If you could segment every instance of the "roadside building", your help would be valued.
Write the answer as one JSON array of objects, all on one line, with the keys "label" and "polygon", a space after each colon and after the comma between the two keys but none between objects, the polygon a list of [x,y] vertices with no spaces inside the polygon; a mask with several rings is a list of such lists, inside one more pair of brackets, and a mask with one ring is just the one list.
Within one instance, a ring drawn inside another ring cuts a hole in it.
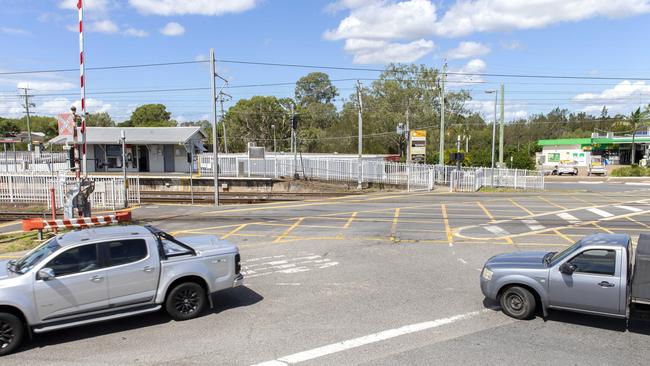
[{"label": "roadside building", "polygon": [[538,143],[542,148],[542,152],[538,154],[537,158],[538,163],[547,166],[557,165],[566,161],[575,161],[577,165],[586,167],[591,161],[591,156],[599,156],[607,160],[608,164],[615,165],[630,165],[632,157],[632,143],[634,139],[635,150],[635,164],[644,163],[648,158],[648,152],[650,145],[650,134],[646,131],[640,131],[635,134],[634,138],[630,135],[620,136],[616,136],[612,133],[601,135],[594,133],[590,138],[571,138],[539,140]]},{"label": "roadside building", "polygon": [[[198,127],[87,127],[87,167],[89,172],[121,172],[125,163],[128,172],[190,172],[189,153],[199,154],[204,151],[203,141],[207,135]],[[73,143],[71,136],[57,136],[48,143],[69,148]],[[121,131],[125,131],[126,159],[122,160]]]}]

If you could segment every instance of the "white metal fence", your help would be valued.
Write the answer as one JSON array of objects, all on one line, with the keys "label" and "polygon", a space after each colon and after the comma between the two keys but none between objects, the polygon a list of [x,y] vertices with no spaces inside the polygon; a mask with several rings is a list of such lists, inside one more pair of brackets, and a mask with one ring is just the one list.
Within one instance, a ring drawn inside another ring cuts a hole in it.
[{"label": "white metal fence", "polygon": [[[483,187],[502,187],[520,189],[544,189],[544,177],[541,172],[517,169],[498,169],[463,167],[459,170],[452,166],[413,164],[399,163],[380,160],[364,160],[359,173],[359,161],[350,159],[320,158],[305,157],[295,160],[290,156],[278,156],[270,159],[249,159],[245,157],[219,157],[219,172],[221,176],[260,177],[278,178],[283,177],[292,177],[295,173],[307,179],[348,182],[377,183],[407,186],[407,190],[432,190],[435,185],[447,186],[454,191],[476,191]],[[197,164],[201,174],[207,175],[213,172],[213,159],[211,155],[201,155]]]},{"label": "white metal fence", "polygon": [[[8,176],[0,176],[0,203],[25,203],[44,204],[51,208],[51,199],[50,188],[55,188],[55,199],[57,208],[63,207],[66,192],[71,188],[75,181],[73,176],[58,176],[13,174]],[[124,202],[123,177],[93,177],[92,179],[95,183],[95,189],[90,198],[92,208],[115,209],[122,207]],[[127,198],[129,203],[140,203],[140,186],[139,177],[128,178]]]},{"label": "white metal fence", "polygon": [[63,170],[68,169],[67,156],[65,153],[40,153],[21,151],[5,151],[0,154],[0,173],[44,172],[56,173]]}]

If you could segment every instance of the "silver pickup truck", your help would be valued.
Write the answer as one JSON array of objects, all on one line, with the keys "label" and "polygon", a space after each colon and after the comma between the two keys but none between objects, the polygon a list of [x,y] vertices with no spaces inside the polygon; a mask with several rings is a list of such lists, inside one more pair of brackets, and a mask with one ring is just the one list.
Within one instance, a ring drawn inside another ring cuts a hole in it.
[{"label": "silver pickup truck", "polygon": [[641,234],[638,241],[636,252],[632,248],[630,236],[622,234],[596,234],[585,237],[561,252],[521,252],[498,255],[491,258],[486,262],[480,276],[480,283],[483,294],[489,299],[500,302],[502,310],[505,314],[518,319],[527,319],[533,316],[537,306],[541,307],[543,314],[547,317],[547,309],[552,308],[622,318],[627,318],[633,313],[646,317],[650,303],[650,235]]},{"label": "silver pickup truck", "polygon": [[195,236],[178,239],[151,226],[117,226],[81,230],[53,237],[18,260],[10,261],[0,269],[0,356],[12,353],[27,335],[157,311],[163,308],[175,320],[185,320],[197,317],[211,302],[211,293],[241,285],[243,281],[238,250],[236,246],[220,241],[215,236]]}]

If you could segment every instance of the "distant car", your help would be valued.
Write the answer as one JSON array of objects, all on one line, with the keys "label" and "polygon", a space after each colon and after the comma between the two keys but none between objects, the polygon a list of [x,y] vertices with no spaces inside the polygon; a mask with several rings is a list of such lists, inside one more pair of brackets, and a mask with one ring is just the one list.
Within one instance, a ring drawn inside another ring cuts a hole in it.
[{"label": "distant car", "polygon": [[195,236],[178,239],[151,226],[121,226],[81,230],[59,235],[47,241],[18,260],[9,261],[0,276],[0,357],[15,351],[27,334],[44,332],[157,311],[163,308],[174,320],[187,320],[199,316],[211,303],[210,294],[243,284],[238,248],[213,236]]},{"label": "distant car", "polygon": [[599,156],[592,156],[591,163],[589,164],[588,175],[590,176],[595,174],[598,175],[607,175],[607,171],[606,167],[603,163],[602,158]]},{"label": "distant car", "polygon": [[559,175],[569,174],[573,175],[577,175],[578,171],[577,162],[573,161],[567,161],[565,162],[561,162],[556,168],[556,174]]}]

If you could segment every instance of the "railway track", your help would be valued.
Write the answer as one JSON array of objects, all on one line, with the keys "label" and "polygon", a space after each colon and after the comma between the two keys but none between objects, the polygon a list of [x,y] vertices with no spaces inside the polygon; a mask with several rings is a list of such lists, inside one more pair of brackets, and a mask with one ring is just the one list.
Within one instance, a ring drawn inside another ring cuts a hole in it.
[{"label": "railway track", "polygon": [[8,212],[2,211],[4,212],[0,212],[0,222],[12,221],[17,220],[29,218],[49,218],[50,213],[38,212]]},{"label": "railway track", "polygon": [[[273,202],[292,201],[298,201],[308,199],[328,198],[352,195],[357,194],[348,192],[342,193],[322,193],[318,192],[302,193],[288,193],[246,192],[220,192],[219,198],[221,203],[231,204]],[[190,203],[193,195],[189,192],[179,192],[159,191],[157,192],[141,192],[141,202],[148,203]],[[193,197],[195,203],[214,203],[214,197],[212,192],[194,192]]]}]

